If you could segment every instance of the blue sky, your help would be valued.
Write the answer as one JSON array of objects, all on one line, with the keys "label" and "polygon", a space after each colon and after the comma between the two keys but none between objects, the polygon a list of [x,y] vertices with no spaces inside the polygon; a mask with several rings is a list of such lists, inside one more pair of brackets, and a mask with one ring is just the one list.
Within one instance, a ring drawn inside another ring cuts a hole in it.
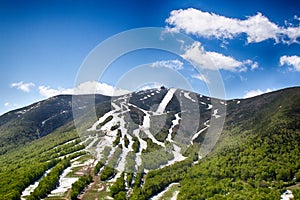
[{"label": "blue sky", "polygon": [[[196,92],[208,95],[207,82],[214,82],[204,73],[200,73],[194,70],[192,64],[210,70],[219,70],[223,81],[227,99],[247,97],[278,89],[295,86],[300,86],[300,9],[300,2],[287,0],[273,1],[252,0],[254,1],[191,0],[183,1],[179,0],[165,1],[160,0],[144,1],[139,0],[109,1],[73,1],[69,0],[19,1],[0,0],[0,65],[1,69],[0,78],[0,114],[13,109],[62,93],[72,93],[77,74],[84,60],[97,45],[118,33],[135,28],[148,27],[161,27],[171,33],[183,33],[194,39],[194,45],[186,49],[186,53],[180,56],[157,50],[147,50],[133,52],[122,56],[114,62],[101,78],[100,83],[86,83],[85,88],[96,84],[100,93],[108,94],[111,90],[123,76],[135,67],[150,63],[150,66],[158,65],[180,73]],[[208,56],[214,63],[213,69],[203,63]],[[155,83],[171,86],[177,86],[175,80],[171,83]],[[163,70],[165,77],[169,77],[168,70]],[[137,88],[123,88],[129,90],[133,90]]]}]

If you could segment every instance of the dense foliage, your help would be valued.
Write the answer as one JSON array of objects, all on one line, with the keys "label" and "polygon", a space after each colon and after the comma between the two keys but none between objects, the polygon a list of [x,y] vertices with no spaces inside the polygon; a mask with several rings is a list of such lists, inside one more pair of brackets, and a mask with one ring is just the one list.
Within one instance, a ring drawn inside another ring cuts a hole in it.
[{"label": "dense foliage", "polygon": [[[300,115],[299,94],[291,93],[289,97],[286,96],[280,99],[271,96],[265,100],[271,102],[268,107],[261,107],[261,110],[257,110],[256,114],[244,113],[247,117],[248,122],[238,126],[234,125],[226,128],[220,140],[222,141],[211,155],[201,161],[196,165],[189,169],[187,174],[180,183],[181,188],[178,199],[275,199],[279,199],[281,194],[285,191],[288,186],[294,185],[298,178],[300,169]],[[298,194],[295,190],[295,199]],[[233,120],[237,122],[238,118]],[[248,104],[252,103],[250,100]]]},{"label": "dense foliage", "polygon": [[44,177],[42,179],[39,183],[38,187],[27,197],[27,200],[36,200],[41,199],[46,197],[48,193],[49,193],[58,186],[59,182],[59,177],[66,168],[70,166],[70,159],[64,158],[66,159],[61,160],[50,172],[49,174],[48,174]]},{"label": "dense foliage", "polygon": [[121,175],[116,181],[110,188],[110,192],[112,197],[115,199],[123,199],[125,200],[126,198],[125,182],[124,177],[124,173],[121,174]]},{"label": "dense foliage", "polygon": [[[0,187],[0,199],[20,199],[21,192],[27,187],[42,177],[45,172],[46,171],[56,165],[58,161],[57,159],[52,159],[60,156],[59,152],[54,152],[55,147],[60,148],[62,144],[75,139],[79,136],[74,132],[61,132],[61,130],[57,130],[57,131],[40,139],[33,142],[29,145],[21,146],[17,149],[12,150],[4,155],[0,155],[0,178],[1,182]],[[78,156],[84,154],[79,152],[73,155]],[[66,150],[71,146],[68,146],[65,150]]]},{"label": "dense foliage", "polygon": [[73,200],[77,200],[78,195],[83,191],[85,187],[91,183],[93,179],[91,175],[85,175],[81,177],[76,181],[76,182],[72,184],[72,186],[70,194],[70,199]]}]

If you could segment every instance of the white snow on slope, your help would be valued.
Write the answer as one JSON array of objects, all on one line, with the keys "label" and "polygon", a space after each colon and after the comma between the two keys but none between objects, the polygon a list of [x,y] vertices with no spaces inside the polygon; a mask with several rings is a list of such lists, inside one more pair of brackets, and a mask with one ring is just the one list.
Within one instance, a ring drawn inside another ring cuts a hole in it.
[{"label": "white snow on slope", "polygon": [[109,111],[111,112],[108,112],[104,115],[101,117],[100,117],[98,121],[92,125],[93,126],[86,131],[95,131],[97,127],[100,123],[104,122],[106,118],[114,113],[114,111]]},{"label": "white snow on slope", "polygon": [[143,149],[147,149],[147,143],[139,137],[139,131],[141,130],[137,129],[133,131],[133,135],[137,137],[140,143],[140,150],[137,154],[136,152],[135,164],[136,162],[136,169],[138,169],[138,167],[142,164],[141,153]]},{"label": "white snow on slope", "polygon": [[181,153],[181,148],[175,144],[173,144],[173,146],[174,150],[172,152],[174,156],[175,157],[171,160],[169,160],[167,164],[162,166],[160,166],[160,168],[171,165],[177,162],[185,160],[188,157],[184,157]]},{"label": "white snow on slope", "polygon": [[173,195],[170,200],[177,200],[177,197],[179,193],[179,191],[175,191],[173,194]]},{"label": "white snow on slope", "polygon": [[161,114],[162,114],[168,104],[171,100],[176,90],[175,88],[170,88],[165,96],[159,105],[156,111],[156,113]]},{"label": "white snow on slope", "polygon": [[173,128],[177,125],[179,125],[179,121],[181,118],[179,117],[179,113],[177,113],[176,115],[175,113],[175,118],[176,119],[172,120],[172,124],[169,130],[168,135],[166,139],[167,141],[172,142],[173,142],[172,137]]},{"label": "white snow on slope", "polygon": [[166,188],[164,189],[166,190],[164,190],[151,198],[151,200],[160,200],[167,191],[172,187],[176,185],[179,185],[179,183],[172,183]]},{"label": "white snow on slope", "polygon": [[78,180],[80,178],[74,177],[76,178],[66,178],[66,175],[70,173],[72,170],[73,166],[71,164],[71,166],[65,169],[59,179],[59,187],[55,188],[57,189],[52,190],[50,194],[48,195],[49,197],[54,196],[62,196],[70,187],[71,189],[72,184]]},{"label": "white snow on slope", "polygon": [[[125,122],[124,117],[121,117],[120,120],[120,128],[122,133],[122,137],[120,141],[120,142],[122,145],[123,146],[121,155],[120,156],[116,169],[118,170],[118,172],[115,177],[111,180],[111,182],[115,182],[117,178],[119,178],[120,177],[122,172],[125,171],[126,158],[129,152],[132,151],[133,151],[132,146],[133,143],[132,136],[131,137],[128,133],[127,135],[127,130],[125,127]],[[126,135],[129,141],[128,148],[126,148],[125,143],[124,135]]]},{"label": "white snow on slope", "polygon": [[67,176],[71,171],[72,173],[73,168],[80,166],[86,166],[93,165],[93,164],[95,160],[93,159],[91,159],[81,164],[80,163],[76,161],[72,163],[71,162],[71,166],[65,169],[61,175],[59,179],[59,185],[56,189],[52,190],[50,194],[49,193],[49,197],[54,196],[62,196],[67,190],[71,188],[72,184],[78,180],[80,178],[76,177],[67,177]]},{"label": "white snow on slope", "polygon": [[186,92],[184,92],[184,97],[191,100],[192,102],[196,102],[196,100],[195,100],[190,97],[190,93]]},{"label": "white snow on slope", "polygon": [[218,109],[215,109],[212,116],[216,118],[218,118],[222,116],[218,115]]},{"label": "white snow on slope", "polygon": [[207,110],[213,109],[211,108],[214,107],[210,104],[208,104],[208,106]]},{"label": "white snow on slope", "polygon": [[142,127],[145,129],[149,129],[150,127],[150,116],[147,112],[143,111],[145,115],[143,118],[143,122]]},{"label": "white snow on slope", "polygon": [[287,190],[280,196],[280,200],[290,200],[294,199],[294,194],[293,196],[292,191],[288,190]]},{"label": "white snow on slope", "polygon": [[42,122],[42,126],[44,126],[46,122],[60,115],[68,112],[69,111],[61,111],[60,113],[52,116],[43,121]]},{"label": "white snow on slope", "polygon": [[193,140],[194,140],[204,131],[208,128],[208,126],[204,128],[200,130],[200,131],[193,135],[191,142],[191,144],[193,144]]},{"label": "white snow on slope", "polygon": [[22,192],[21,196],[21,200],[25,200],[27,198],[23,198],[25,197],[31,195],[29,194],[35,190],[35,188],[37,188],[39,183],[41,179],[46,176],[52,169],[53,168],[49,169],[46,171],[45,172],[41,178],[29,186]]}]

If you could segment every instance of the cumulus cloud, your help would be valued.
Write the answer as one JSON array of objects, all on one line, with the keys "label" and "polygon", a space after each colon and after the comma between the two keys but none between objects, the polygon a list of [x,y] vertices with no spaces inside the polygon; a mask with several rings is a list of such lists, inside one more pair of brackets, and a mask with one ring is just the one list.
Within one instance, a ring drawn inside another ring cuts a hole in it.
[{"label": "cumulus cloud", "polygon": [[123,89],[114,87],[114,86],[104,83],[102,83],[94,81],[89,81],[81,84],[76,88],[75,89],[75,94],[84,94],[97,93],[109,96],[117,96],[126,94],[130,93],[130,91]]},{"label": "cumulus cloud", "polygon": [[150,66],[155,67],[164,67],[169,68],[175,70],[179,70],[183,69],[183,63],[181,61],[177,60],[160,60],[162,61],[158,61],[151,64],[153,65]]},{"label": "cumulus cloud", "polygon": [[244,98],[250,98],[256,96],[261,95],[265,93],[271,92],[274,91],[268,88],[266,91],[263,91],[260,89],[247,91],[243,97]]},{"label": "cumulus cloud", "polygon": [[[248,43],[256,43],[264,41],[264,40],[273,39],[277,42],[291,43],[296,42],[298,43],[297,39],[300,37],[300,26],[295,26],[281,27],[271,21],[261,13],[257,13],[257,14],[253,16],[249,16],[244,20],[239,19],[235,18],[230,18],[213,13],[205,12],[192,8],[187,9],[173,10],[170,15],[171,16],[165,20],[168,25],[167,30],[171,32],[176,32],[183,31],[188,34],[191,34],[203,37],[209,38],[213,37],[219,39],[232,39],[242,34],[246,34]],[[289,40],[283,39],[285,38]]]},{"label": "cumulus cloud", "polygon": [[9,102],[5,102],[4,105],[6,107],[10,106],[10,103]]},{"label": "cumulus cloud", "polygon": [[19,81],[21,82],[13,83],[11,85],[12,88],[16,88],[24,92],[28,92],[26,93],[30,92],[31,88],[35,86],[35,84],[31,82],[29,83],[24,83],[23,81]]},{"label": "cumulus cloud", "polygon": [[49,97],[50,97],[62,94],[73,94],[74,90],[72,89],[59,88],[57,89],[50,88],[49,86],[43,86],[43,85],[38,87],[40,95],[41,95],[48,98]]},{"label": "cumulus cloud", "polygon": [[55,89],[48,86],[39,86],[39,91],[40,95],[41,95],[48,98],[54,96],[62,94],[101,94],[109,96],[117,96],[129,93],[130,91],[114,87],[105,83],[102,83],[94,81],[90,81],[80,84],[78,87],[74,88],[61,88]]},{"label": "cumulus cloud", "polygon": [[189,61],[193,64],[202,68],[203,69],[217,70],[221,69],[231,71],[237,71],[242,72],[247,70],[247,66],[258,65],[258,64],[250,60],[240,61],[239,61],[234,58],[230,56],[226,56],[222,54],[216,52],[206,51],[204,49],[200,42],[194,42],[191,46],[187,47],[184,54],[180,56]]},{"label": "cumulus cloud", "polygon": [[291,56],[289,56],[283,55],[285,56],[281,56],[280,59],[280,66],[286,65],[291,66],[292,66],[295,71],[299,71],[300,73],[300,57],[295,55]]}]

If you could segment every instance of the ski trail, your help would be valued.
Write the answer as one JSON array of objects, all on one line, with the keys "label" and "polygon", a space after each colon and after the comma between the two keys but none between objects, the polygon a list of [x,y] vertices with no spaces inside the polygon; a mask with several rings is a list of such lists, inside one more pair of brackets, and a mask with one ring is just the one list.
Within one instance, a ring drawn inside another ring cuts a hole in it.
[{"label": "ski trail", "polygon": [[137,108],[142,111],[145,115],[143,118],[143,123],[140,127],[140,130],[144,131],[144,132],[147,136],[148,138],[152,140],[152,142],[153,142],[163,147],[165,147],[165,144],[157,140],[149,130],[150,126],[150,114],[146,111],[135,106]]},{"label": "ski trail", "polygon": [[141,164],[142,164],[141,153],[144,148],[146,151],[147,147],[147,143],[143,140],[140,138],[139,134],[140,130],[138,129],[137,129],[133,131],[133,135],[137,137],[140,143],[140,150],[137,154],[136,152],[135,164],[136,162],[136,171]]},{"label": "ski trail", "polygon": [[174,156],[175,157],[171,160],[169,160],[167,164],[162,165],[159,167],[160,169],[167,166],[171,165],[177,162],[185,160],[188,157],[184,157],[181,153],[181,148],[175,144],[173,142],[173,146],[174,150],[173,148],[172,152]]},{"label": "ski trail", "polygon": [[[179,183],[171,183],[169,186],[159,193],[151,198],[149,199],[152,200],[159,200],[164,196],[166,192],[168,192],[169,189],[174,186],[179,185]],[[173,193],[173,197],[172,198],[174,197],[174,194],[176,191]],[[177,193],[176,197],[178,195]]]},{"label": "ski trail", "polygon": [[49,169],[46,171],[45,172],[41,178],[32,184],[30,185],[24,190],[23,191],[21,195],[21,200],[26,200],[26,198],[25,197],[30,195],[30,193],[34,191],[38,186],[41,179],[47,175],[52,169],[53,168]]},{"label": "ski trail", "polygon": [[104,122],[104,121],[108,116],[112,115],[115,111],[113,110],[109,112],[108,112],[104,115],[101,117],[100,117],[98,121],[92,125],[93,126],[86,131],[95,131],[96,130],[98,125],[103,122]]},{"label": "ski trail", "polygon": [[173,194],[173,197],[172,195],[171,200],[177,200],[177,197],[179,193],[179,191],[175,191]]},{"label": "ski trail", "polygon": [[[115,177],[111,180],[111,182],[115,182],[121,175],[122,172],[125,171],[126,159],[127,156],[129,152],[133,150],[132,147],[133,142],[132,138],[133,137],[128,134],[127,135],[127,130],[125,127],[125,121],[123,116],[121,119],[120,117],[120,127],[122,134],[121,141],[120,141],[123,147],[122,149],[122,153],[121,154],[118,162],[117,165],[116,170],[117,168],[118,172]],[[128,148],[126,147],[125,146],[125,134],[129,141]]]},{"label": "ski trail", "polygon": [[166,139],[167,141],[172,142],[173,142],[172,137],[173,128],[177,125],[179,125],[179,120],[182,118],[179,117],[179,113],[177,113],[176,115],[175,113],[175,118],[176,119],[172,120],[172,125],[169,130],[169,133]]},{"label": "ski trail", "polygon": [[184,92],[184,97],[192,101],[192,102],[196,102],[196,100],[192,99],[189,94],[188,92]]},{"label": "ski trail", "polygon": [[169,89],[167,93],[164,97],[163,99],[159,105],[156,112],[158,114],[162,114],[164,111],[166,107],[171,100],[176,90],[175,88],[170,88],[172,89]]},{"label": "ski trail", "polygon": [[193,143],[193,141],[204,131],[208,128],[208,126],[202,129],[194,135],[193,136],[191,142],[192,145]]}]

